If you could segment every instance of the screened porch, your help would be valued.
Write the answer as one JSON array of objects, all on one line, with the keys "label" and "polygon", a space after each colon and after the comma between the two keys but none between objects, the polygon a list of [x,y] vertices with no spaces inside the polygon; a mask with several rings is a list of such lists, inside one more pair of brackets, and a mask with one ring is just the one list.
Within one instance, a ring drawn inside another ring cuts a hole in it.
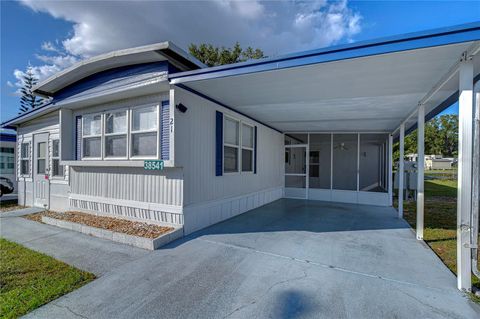
[{"label": "screened porch", "polygon": [[389,135],[384,133],[285,133],[285,197],[340,202],[366,204],[373,204],[383,206],[391,205],[391,193],[389,175],[389,169],[391,161],[391,153]]}]

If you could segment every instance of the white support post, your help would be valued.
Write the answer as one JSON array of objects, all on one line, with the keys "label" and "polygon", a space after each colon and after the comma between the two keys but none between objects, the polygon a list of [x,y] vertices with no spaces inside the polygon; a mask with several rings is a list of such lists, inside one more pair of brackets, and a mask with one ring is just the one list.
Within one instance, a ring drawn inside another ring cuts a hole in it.
[{"label": "white support post", "polygon": [[472,200],[472,160],[473,114],[473,63],[464,53],[459,69],[459,134],[458,157],[458,181],[457,204],[457,286],[459,290],[471,291],[471,271],[470,224],[470,219]]},{"label": "white support post", "polygon": [[399,162],[398,173],[397,171],[399,181],[398,190],[398,216],[399,218],[403,218],[403,211],[404,189],[404,147],[405,129],[405,125],[403,122],[400,127],[399,146],[400,155],[399,156]]},{"label": "white support post", "polygon": [[391,206],[393,206],[393,135],[389,134],[388,145],[388,171],[387,169],[388,175],[388,184],[389,204]]},{"label": "white support post", "polygon": [[425,106],[421,103],[418,108],[417,131],[417,151],[418,155],[417,160],[417,203],[416,226],[416,236],[418,240],[423,240],[424,224],[424,167],[425,163],[424,144],[424,135],[425,113]]}]

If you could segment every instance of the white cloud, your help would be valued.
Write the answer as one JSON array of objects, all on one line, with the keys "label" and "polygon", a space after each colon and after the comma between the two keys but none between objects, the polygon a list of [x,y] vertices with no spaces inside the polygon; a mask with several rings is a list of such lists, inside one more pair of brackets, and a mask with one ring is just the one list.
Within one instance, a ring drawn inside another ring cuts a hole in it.
[{"label": "white cloud", "polygon": [[249,45],[262,48],[267,54],[283,53],[328,45],[351,38],[360,31],[361,16],[349,8],[347,0],[331,2],[325,0],[313,1],[288,1],[276,2],[215,0],[211,1],[155,1],[151,2],[137,1],[108,1],[94,2],[23,0],[25,5],[36,11],[48,13],[53,16],[73,23],[73,35],[62,42],[64,48],[69,54],[85,57],[113,50],[169,40],[186,49],[190,43],[208,42],[217,45],[232,46],[236,40],[245,46]]},{"label": "white cloud", "polygon": [[46,41],[42,43],[41,48],[42,50],[52,52],[59,52],[59,49],[50,41]]},{"label": "white cloud", "polygon": [[[350,8],[346,0],[331,2],[326,0],[308,1],[295,0],[278,2],[213,0],[208,1],[59,1],[22,0],[23,4],[35,11],[47,13],[53,17],[71,22],[73,26],[72,32],[62,41],[56,43],[44,42],[41,48],[46,53],[35,56],[44,64],[32,67],[34,72],[41,80],[83,58],[114,50],[169,40],[186,49],[190,43],[211,43],[215,45],[231,46],[238,40],[242,46],[260,47],[268,56],[331,45],[343,41],[352,41],[353,37],[361,31],[361,15]],[[20,80],[22,70],[16,70],[14,76]],[[16,87],[21,82],[17,80]]]}]

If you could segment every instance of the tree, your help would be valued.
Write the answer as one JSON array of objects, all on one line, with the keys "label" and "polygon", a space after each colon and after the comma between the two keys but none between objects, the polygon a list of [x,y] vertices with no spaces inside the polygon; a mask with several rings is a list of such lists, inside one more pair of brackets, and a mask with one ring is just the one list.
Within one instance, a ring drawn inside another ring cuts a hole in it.
[{"label": "tree", "polygon": [[[425,125],[425,137],[424,141],[425,145],[425,154],[440,155],[451,157],[457,156],[458,152],[458,115],[449,114],[447,115],[438,116],[429,121]],[[417,153],[417,130],[406,136],[404,145],[405,149],[405,154]],[[393,146],[394,156],[394,160],[399,160],[399,143],[397,143]]]},{"label": "tree", "polygon": [[20,91],[22,95],[20,101],[20,110],[19,114],[23,113],[36,108],[42,104],[43,100],[32,93],[32,88],[37,84],[38,80],[35,76],[31,67],[29,67],[22,77],[23,85]]},{"label": "tree", "polygon": [[192,44],[189,47],[189,53],[203,63],[210,67],[215,66],[234,63],[241,62],[253,59],[260,59],[266,57],[261,49],[254,49],[251,47],[247,47],[246,49],[242,49],[239,43],[237,41],[233,47],[234,48],[215,47],[211,44],[198,44],[200,45]]}]

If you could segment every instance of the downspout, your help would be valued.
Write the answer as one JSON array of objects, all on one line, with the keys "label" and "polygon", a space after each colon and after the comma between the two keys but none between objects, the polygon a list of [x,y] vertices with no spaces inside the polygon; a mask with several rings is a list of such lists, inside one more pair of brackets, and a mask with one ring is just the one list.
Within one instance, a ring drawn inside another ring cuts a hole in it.
[{"label": "downspout", "polygon": [[480,271],[478,267],[479,247],[478,248],[479,225],[479,216],[480,212],[479,208],[480,202],[480,132],[480,81],[477,81],[474,85],[474,106],[475,110],[474,121],[473,153],[472,162],[472,174],[473,178],[472,185],[472,201],[471,224],[471,244],[472,252],[471,256],[472,264],[472,271],[475,276],[480,279]]}]

